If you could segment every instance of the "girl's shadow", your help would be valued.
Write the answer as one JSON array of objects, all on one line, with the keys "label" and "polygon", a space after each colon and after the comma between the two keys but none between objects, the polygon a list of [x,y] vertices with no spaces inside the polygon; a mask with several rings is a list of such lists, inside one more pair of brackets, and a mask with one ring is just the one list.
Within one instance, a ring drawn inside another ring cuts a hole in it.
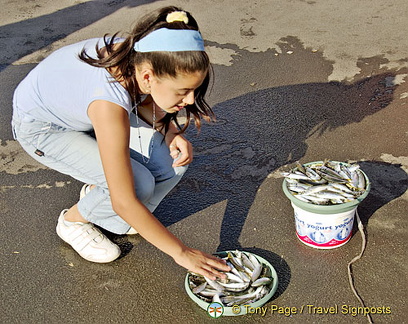
[{"label": "girl's shadow", "polygon": [[[361,80],[351,85],[340,83],[317,83],[293,85],[266,89],[246,94],[219,104],[213,108],[217,113],[219,123],[204,127],[200,136],[191,137],[195,151],[195,160],[182,182],[160,205],[155,214],[165,225],[169,225],[221,201],[227,201],[227,205],[223,218],[220,234],[220,244],[218,250],[232,250],[240,247],[239,238],[248,213],[254,201],[258,189],[269,173],[284,165],[300,160],[307,150],[306,140],[312,134],[319,133],[352,123],[358,122],[384,108],[392,101],[392,94],[395,87],[385,80],[393,76],[389,73]],[[363,167],[368,169],[368,176],[373,178],[375,188],[375,178],[381,176],[374,171],[374,175],[369,174],[380,165],[372,163],[363,163]],[[384,204],[395,195],[379,200]],[[368,213],[363,211],[363,218],[367,218]],[[402,179],[400,174],[393,182]],[[393,171],[393,165],[387,168]],[[398,172],[389,172],[396,176]]]}]

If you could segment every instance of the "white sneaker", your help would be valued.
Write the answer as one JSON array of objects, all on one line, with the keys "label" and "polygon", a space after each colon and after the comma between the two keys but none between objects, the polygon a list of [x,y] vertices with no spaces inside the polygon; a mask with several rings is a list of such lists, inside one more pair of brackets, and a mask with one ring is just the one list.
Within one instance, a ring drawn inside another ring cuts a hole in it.
[{"label": "white sneaker", "polygon": [[84,184],[81,189],[80,192],[80,200],[87,194],[90,192],[91,188],[91,184]]},{"label": "white sneaker", "polygon": [[[90,192],[92,184],[84,184],[81,189],[80,192],[80,199],[81,199],[87,194]],[[129,227],[131,228],[124,234],[129,235],[134,235],[139,233],[132,227]]]},{"label": "white sneaker", "polygon": [[56,228],[58,236],[72,247],[80,256],[89,261],[100,263],[108,263],[118,258],[121,253],[120,248],[109,240],[104,234],[91,223],[71,222],[64,221],[64,215],[69,210],[65,209],[60,214]]}]

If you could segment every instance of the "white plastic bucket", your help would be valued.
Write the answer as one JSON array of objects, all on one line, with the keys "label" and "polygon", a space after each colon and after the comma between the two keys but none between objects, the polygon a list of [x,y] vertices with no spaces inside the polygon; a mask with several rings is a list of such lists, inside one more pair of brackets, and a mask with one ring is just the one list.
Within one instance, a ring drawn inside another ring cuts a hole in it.
[{"label": "white plastic bucket", "polygon": [[[368,195],[371,186],[367,175],[361,170],[366,180],[366,188],[364,193],[352,201],[340,204],[330,205],[317,205],[299,200],[288,190],[286,178],[283,182],[282,186],[284,193],[290,200],[294,211],[297,238],[305,244],[312,247],[322,249],[329,249],[341,246],[348,242],[352,235],[352,231],[356,210],[360,202]],[[306,165],[310,164],[323,163],[322,161],[307,163]]]},{"label": "white plastic bucket", "polygon": [[294,211],[296,230],[296,234],[299,240],[305,244],[312,247],[322,249],[332,249],[343,245],[349,241],[352,235],[355,212],[357,207],[349,211],[335,214],[319,214],[306,211],[291,203]]}]

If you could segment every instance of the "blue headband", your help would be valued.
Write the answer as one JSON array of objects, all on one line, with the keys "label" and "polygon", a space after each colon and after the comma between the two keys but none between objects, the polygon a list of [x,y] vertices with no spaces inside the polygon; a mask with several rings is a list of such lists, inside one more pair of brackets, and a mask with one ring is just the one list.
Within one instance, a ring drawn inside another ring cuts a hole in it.
[{"label": "blue headband", "polygon": [[204,42],[200,33],[196,30],[182,29],[174,29],[160,28],[147,35],[134,44],[134,50],[138,52],[146,52],[167,51],[171,52],[184,51],[204,51]]}]

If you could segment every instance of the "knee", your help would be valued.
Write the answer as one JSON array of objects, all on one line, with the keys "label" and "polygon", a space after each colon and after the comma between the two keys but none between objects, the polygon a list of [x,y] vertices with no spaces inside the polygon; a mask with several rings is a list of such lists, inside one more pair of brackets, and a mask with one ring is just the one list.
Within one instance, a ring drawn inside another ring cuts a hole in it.
[{"label": "knee", "polygon": [[137,198],[143,203],[147,203],[150,200],[154,193],[155,187],[155,181],[154,177],[150,174],[144,174],[142,175],[138,174],[140,175],[135,175],[135,189]]},{"label": "knee", "polygon": [[156,181],[159,182],[160,182],[179,179],[176,181],[180,180],[187,170],[189,168],[186,166],[180,166],[176,167],[171,167],[166,170],[163,170],[161,174],[160,175],[156,177]]},{"label": "knee", "polygon": [[174,170],[175,176],[182,177],[184,175],[188,168],[188,166],[177,166],[179,167],[175,167]]}]

